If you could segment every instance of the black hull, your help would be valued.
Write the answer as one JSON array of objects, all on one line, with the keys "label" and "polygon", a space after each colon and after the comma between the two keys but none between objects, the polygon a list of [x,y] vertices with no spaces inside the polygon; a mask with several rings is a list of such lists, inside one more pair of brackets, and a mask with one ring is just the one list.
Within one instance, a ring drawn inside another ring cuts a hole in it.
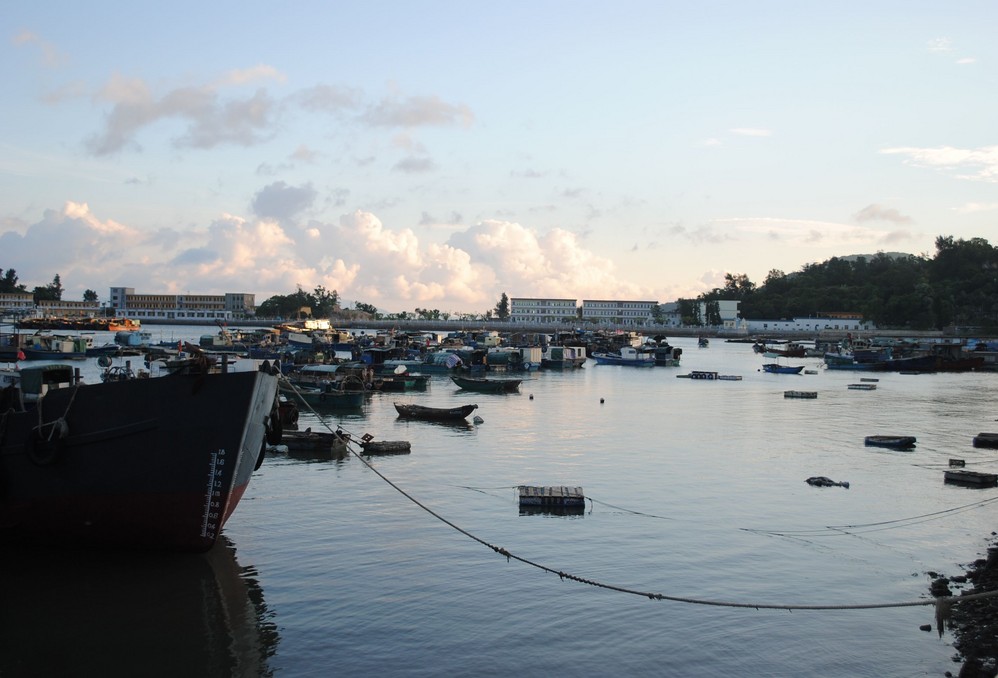
[{"label": "black hull", "polygon": [[[43,435],[55,434],[53,443],[38,437],[39,411],[9,412],[0,439],[0,533],[4,538],[56,545],[100,545],[118,548],[144,548],[201,552],[211,547],[238,503],[263,452],[265,432],[277,389],[277,378],[259,371],[224,374],[176,375],[56,389],[45,395],[40,404]],[[63,417],[66,427],[44,426]]]},{"label": "black hull", "polygon": [[396,403],[394,405],[400,417],[405,418],[432,421],[443,421],[447,422],[462,421],[474,411],[478,407],[477,404],[468,405],[452,408],[434,408],[416,405],[408,405]]}]

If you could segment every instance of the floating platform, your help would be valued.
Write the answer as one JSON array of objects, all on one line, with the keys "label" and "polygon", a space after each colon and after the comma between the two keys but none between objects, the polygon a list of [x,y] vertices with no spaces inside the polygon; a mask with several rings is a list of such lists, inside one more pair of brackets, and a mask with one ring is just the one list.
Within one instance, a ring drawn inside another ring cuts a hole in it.
[{"label": "floating platform", "polygon": [[965,460],[961,459],[953,458],[948,459],[950,468],[965,467]]},{"label": "floating platform", "polygon": [[877,378],[861,377],[860,380],[862,382],[870,382],[874,383],[879,382],[879,379]]},{"label": "floating platform", "polygon": [[585,504],[585,498],[582,487],[576,486],[528,486],[522,485],[517,488],[519,496],[519,503],[521,507],[533,507],[584,508]]},{"label": "floating platform", "polygon": [[812,399],[816,399],[818,395],[817,391],[786,390],[788,391],[784,391],[784,397],[787,398]]},{"label": "floating platform", "polygon": [[713,371],[706,371],[696,370],[687,374],[675,375],[679,378],[682,378],[698,380],[718,380],[735,381],[742,380],[741,375],[721,375],[717,372]]},{"label": "floating platform", "polygon": [[998,474],[984,473],[961,469],[959,470],[950,470],[944,471],[945,482],[949,483],[982,488],[989,487],[995,487],[998,483]]},{"label": "floating platform", "polygon": [[866,390],[871,391],[877,388],[876,384],[866,383],[856,383],[848,385],[848,389],[855,390]]},{"label": "floating platform", "polygon": [[973,446],[980,448],[998,448],[998,433],[990,433],[982,432],[973,438]]}]

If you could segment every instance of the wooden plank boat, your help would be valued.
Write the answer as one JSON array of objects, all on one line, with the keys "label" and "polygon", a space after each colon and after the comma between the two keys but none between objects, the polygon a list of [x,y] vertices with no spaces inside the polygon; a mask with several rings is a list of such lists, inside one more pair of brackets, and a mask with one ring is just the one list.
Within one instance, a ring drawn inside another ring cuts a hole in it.
[{"label": "wooden plank boat", "polygon": [[323,432],[315,432],[308,429],[304,431],[285,431],[282,436],[281,444],[287,447],[289,456],[298,457],[329,459],[342,459],[348,455],[347,443],[348,437],[342,434]]},{"label": "wooden plank boat", "polygon": [[365,454],[374,455],[409,454],[411,450],[411,445],[409,441],[400,440],[390,441],[385,441],[369,440],[361,443],[361,446]]},{"label": "wooden plank boat", "polygon": [[477,378],[451,375],[451,379],[456,385],[462,389],[471,391],[487,393],[507,393],[517,391],[521,382],[521,379],[499,379]]},{"label": "wooden plank boat", "polygon": [[394,403],[399,416],[403,418],[436,421],[458,421],[466,419],[479,405],[473,404],[450,408],[436,408],[410,404]]},{"label": "wooden plank boat", "polygon": [[864,442],[866,446],[872,446],[899,449],[912,449],[915,445],[917,439],[913,436],[887,435],[875,435],[865,437]]},{"label": "wooden plank boat", "polygon": [[994,474],[971,471],[960,468],[961,469],[952,469],[944,471],[945,482],[978,487],[993,487],[998,485],[998,474]]}]

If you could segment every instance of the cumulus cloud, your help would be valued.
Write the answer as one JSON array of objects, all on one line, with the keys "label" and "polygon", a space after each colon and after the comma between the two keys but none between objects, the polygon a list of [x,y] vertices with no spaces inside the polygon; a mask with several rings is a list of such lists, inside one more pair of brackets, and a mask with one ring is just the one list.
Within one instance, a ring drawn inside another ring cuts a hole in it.
[{"label": "cumulus cloud", "polygon": [[436,165],[430,158],[422,157],[409,156],[398,161],[392,168],[395,171],[412,174],[429,172],[435,169]]},{"label": "cumulus cloud", "polygon": [[911,223],[912,219],[893,208],[887,208],[877,204],[870,204],[855,214],[853,217],[857,222],[876,221],[887,221],[899,224],[904,224]]},{"label": "cumulus cloud", "polygon": [[316,200],[317,193],[310,183],[299,187],[289,186],[283,180],[271,184],[258,191],[253,200],[251,206],[254,213],[261,217],[275,219],[280,221],[289,222],[302,212],[310,208]]},{"label": "cumulus cloud", "polygon": [[939,169],[945,171],[957,171],[956,177],[961,179],[981,181],[992,183],[998,182],[998,145],[969,149],[964,149],[947,146],[934,148],[900,147],[881,149],[879,153],[891,155],[901,155],[906,158],[905,162],[913,166]]}]

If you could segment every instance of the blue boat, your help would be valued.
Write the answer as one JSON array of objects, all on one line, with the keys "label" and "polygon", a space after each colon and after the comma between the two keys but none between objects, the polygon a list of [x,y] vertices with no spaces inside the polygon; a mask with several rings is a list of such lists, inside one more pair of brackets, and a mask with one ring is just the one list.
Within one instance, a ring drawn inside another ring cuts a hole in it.
[{"label": "blue boat", "polygon": [[767,373],[784,374],[800,374],[804,367],[803,365],[797,366],[782,365],[777,363],[767,363],[762,366],[762,370]]}]

